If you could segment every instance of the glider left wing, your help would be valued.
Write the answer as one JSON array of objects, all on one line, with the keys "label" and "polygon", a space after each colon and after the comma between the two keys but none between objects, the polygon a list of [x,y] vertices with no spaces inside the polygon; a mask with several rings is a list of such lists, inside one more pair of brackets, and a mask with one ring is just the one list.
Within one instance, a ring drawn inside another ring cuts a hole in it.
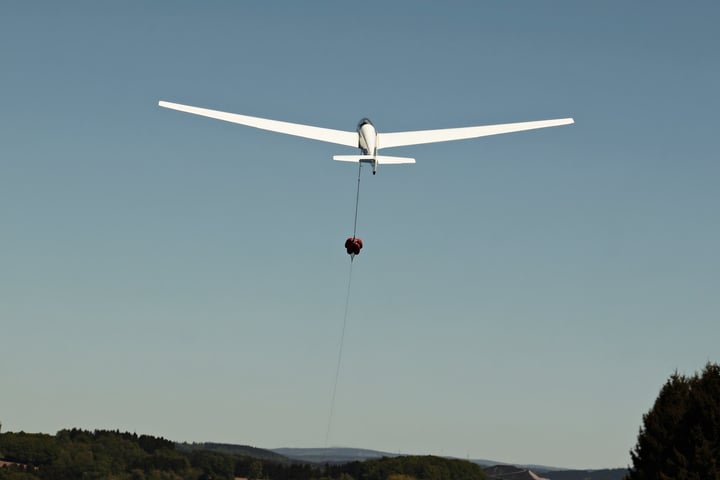
[{"label": "glider left wing", "polygon": [[337,130],[305,125],[237,114],[202,108],[163,101],[159,101],[159,106],[184,112],[221,120],[265,130],[317,140],[337,144],[358,148],[359,144],[358,132]]}]

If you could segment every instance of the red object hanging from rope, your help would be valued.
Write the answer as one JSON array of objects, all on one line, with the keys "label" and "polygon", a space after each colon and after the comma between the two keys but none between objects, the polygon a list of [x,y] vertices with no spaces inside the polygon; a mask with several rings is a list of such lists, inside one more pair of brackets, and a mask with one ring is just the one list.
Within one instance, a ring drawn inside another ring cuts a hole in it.
[{"label": "red object hanging from rope", "polygon": [[351,237],[346,240],[345,245],[346,250],[348,254],[353,255],[358,255],[363,246],[363,243],[361,239],[356,237]]}]

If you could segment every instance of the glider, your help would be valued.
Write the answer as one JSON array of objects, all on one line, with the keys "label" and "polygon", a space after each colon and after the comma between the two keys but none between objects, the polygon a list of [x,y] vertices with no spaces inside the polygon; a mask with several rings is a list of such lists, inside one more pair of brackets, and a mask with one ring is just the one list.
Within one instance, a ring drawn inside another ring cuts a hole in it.
[{"label": "glider", "polygon": [[159,100],[159,106],[188,113],[226,121],[265,130],[358,148],[363,152],[359,155],[336,155],[332,158],[337,161],[371,163],[375,175],[378,164],[407,164],[416,163],[414,158],[387,156],[378,154],[379,149],[467,139],[572,124],[574,118],[569,118],[502,124],[443,129],[384,133],[378,133],[370,120],[364,117],[358,124],[356,131],[344,131],[249,116],[185,105]]}]

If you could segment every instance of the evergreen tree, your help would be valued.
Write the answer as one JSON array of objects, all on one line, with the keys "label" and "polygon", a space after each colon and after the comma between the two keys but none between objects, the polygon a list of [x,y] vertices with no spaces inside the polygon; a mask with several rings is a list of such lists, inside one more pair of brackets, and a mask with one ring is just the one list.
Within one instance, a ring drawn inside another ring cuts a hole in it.
[{"label": "evergreen tree", "polygon": [[262,471],[263,469],[261,461],[253,461],[250,466],[248,473],[248,478],[251,480],[256,480],[262,478]]},{"label": "evergreen tree", "polygon": [[633,464],[626,478],[632,480],[720,480],[720,364],[707,364],[701,375],[695,374],[691,378],[674,373],[662,388],[652,409],[644,416],[637,443],[631,454]]}]

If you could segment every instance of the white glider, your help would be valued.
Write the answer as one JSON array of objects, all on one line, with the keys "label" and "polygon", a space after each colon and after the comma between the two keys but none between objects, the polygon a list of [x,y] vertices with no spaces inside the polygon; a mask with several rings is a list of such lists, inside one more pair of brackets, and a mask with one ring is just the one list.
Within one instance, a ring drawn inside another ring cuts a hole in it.
[{"label": "white glider", "polygon": [[378,164],[404,164],[415,163],[415,159],[411,158],[377,155],[380,148],[387,148],[467,139],[572,124],[574,120],[570,118],[502,124],[445,129],[384,133],[378,133],[369,119],[365,118],[360,121],[356,131],[344,131],[273,120],[207,109],[163,101],[159,101],[159,106],[184,112],[226,121],[265,130],[358,148],[362,151],[362,155],[336,155],[332,158],[339,161],[371,163],[375,175]]}]

